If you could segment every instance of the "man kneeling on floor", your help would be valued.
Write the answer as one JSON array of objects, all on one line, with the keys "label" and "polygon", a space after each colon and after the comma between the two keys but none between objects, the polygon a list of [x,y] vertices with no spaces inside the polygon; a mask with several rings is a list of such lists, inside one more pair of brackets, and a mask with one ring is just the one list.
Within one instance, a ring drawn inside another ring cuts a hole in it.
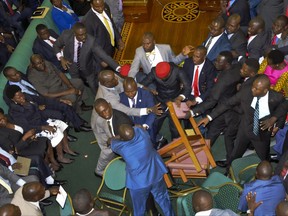
[{"label": "man kneeling on floor", "polygon": [[126,163],[126,187],[129,188],[133,204],[134,216],[143,216],[145,213],[145,205],[150,191],[153,195],[155,200],[161,208],[165,216],[173,216],[174,214],[165,183],[162,176],[167,173],[167,169],[159,154],[157,152],[153,147],[148,132],[139,127],[132,127],[126,124],[122,124],[119,128],[119,133],[120,139],[111,139],[111,149],[116,153],[122,156]]}]

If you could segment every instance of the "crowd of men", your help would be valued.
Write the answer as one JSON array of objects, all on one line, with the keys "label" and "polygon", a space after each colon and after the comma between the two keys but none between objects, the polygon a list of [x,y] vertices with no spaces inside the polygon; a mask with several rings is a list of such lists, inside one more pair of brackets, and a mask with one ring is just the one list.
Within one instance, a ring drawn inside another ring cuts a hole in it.
[{"label": "crowd of men", "polygon": [[[120,66],[113,58],[116,49],[122,50],[125,46],[120,34],[123,23],[122,1],[86,0],[72,1],[71,6],[59,0],[52,0],[52,17],[59,30],[60,35],[43,24],[36,25],[37,36],[31,48],[33,52],[26,73],[10,66],[4,67],[18,41],[22,37],[31,15],[40,2],[25,1],[18,5],[13,1],[17,9],[12,10],[10,0],[2,0],[0,6],[0,45],[1,52],[0,56],[3,73],[8,80],[2,96],[9,107],[7,115],[0,109],[0,188],[1,192],[0,211],[14,212],[14,214],[42,215],[44,206],[52,203],[45,198],[58,193],[58,186],[67,182],[55,179],[55,172],[63,168],[62,164],[74,163],[67,155],[75,157],[80,154],[71,149],[69,143],[78,139],[69,134],[69,128],[73,128],[77,132],[93,132],[100,148],[100,153],[95,170],[96,178],[101,178],[108,164],[117,154],[122,156],[126,163],[126,185],[132,197],[134,215],[144,215],[146,210],[158,214],[154,204],[154,198],[165,215],[174,215],[172,207],[162,175],[168,172],[157,150],[167,144],[168,135],[159,133],[164,122],[168,118],[171,140],[178,138],[179,134],[170,115],[166,102],[172,101],[179,107],[183,102],[190,108],[185,117],[196,116],[199,120],[198,124],[204,136],[214,144],[219,136],[223,133],[227,159],[215,162],[219,166],[228,170],[233,160],[242,157],[248,148],[253,148],[262,162],[257,166],[256,181],[245,185],[238,211],[246,212],[249,208],[251,215],[275,214],[285,207],[284,201],[288,186],[286,180],[287,173],[288,137],[286,130],[281,141],[280,162],[274,177],[271,164],[270,145],[271,138],[285,127],[288,105],[285,95],[288,83],[281,85],[277,82],[288,73],[286,59],[288,40],[288,22],[286,1],[280,0],[220,0],[220,15],[214,18],[209,26],[209,34],[202,44],[184,46],[180,54],[175,55],[170,45],[156,43],[152,32],[144,32],[142,39],[142,45],[135,50],[135,55],[131,65]],[[109,211],[99,212],[93,208],[91,196],[87,190],[82,189],[74,196],[73,203],[80,215],[108,215]],[[233,215],[229,210],[223,212],[214,209],[210,194],[204,191],[193,194],[193,205],[196,212],[206,211],[207,215]],[[22,164],[17,163],[17,156],[23,156],[31,159],[31,165],[39,169],[30,172],[28,178],[20,178],[12,172]],[[81,118],[82,112],[92,111],[90,122]],[[95,102],[92,106],[85,103],[91,93]],[[184,127],[190,127],[184,119]],[[264,67],[261,72],[260,65]],[[79,22],[79,16],[83,16]]]}]

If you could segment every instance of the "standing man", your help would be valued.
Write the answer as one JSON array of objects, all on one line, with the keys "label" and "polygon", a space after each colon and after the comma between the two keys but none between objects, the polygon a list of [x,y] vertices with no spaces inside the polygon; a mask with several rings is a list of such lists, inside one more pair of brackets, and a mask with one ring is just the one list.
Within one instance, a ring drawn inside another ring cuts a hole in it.
[{"label": "standing man", "polygon": [[188,100],[190,101],[188,105],[189,107],[198,103],[202,103],[208,96],[209,95],[214,84],[214,80],[217,74],[216,69],[213,64],[210,60],[206,58],[207,50],[204,46],[199,46],[197,47],[196,47],[192,56],[192,58],[189,58],[185,59],[183,67],[183,71],[186,73],[189,78],[189,82],[192,90],[190,95],[188,96]]},{"label": "standing man", "polygon": [[124,23],[123,5],[123,1],[121,0],[113,1],[115,0],[105,0],[105,4],[106,2],[109,7],[110,7],[112,18],[115,24],[117,29],[118,29],[119,33],[121,33]]},{"label": "standing man", "polygon": [[65,30],[55,42],[53,47],[58,59],[59,59],[64,70],[68,70],[72,78],[81,78],[85,80],[88,84],[92,92],[96,95],[97,90],[98,86],[98,81],[97,77],[98,73],[101,69],[101,67],[98,61],[99,58],[107,63],[114,70],[120,70],[120,66],[109,56],[105,52],[101,47],[96,44],[94,37],[86,33],[86,28],[83,23],[76,23],[71,30]]},{"label": "standing man", "polygon": [[114,152],[122,156],[126,163],[126,187],[129,188],[130,194],[132,199],[134,215],[137,216],[141,216],[145,214],[145,204],[150,192],[153,194],[155,200],[161,208],[165,216],[173,216],[174,214],[165,183],[162,176],[167,173],[167,169],[162,159],[153,147],[153,145],[147,132],[140,128],[124,124],[119,127],[119,132],[120,140],[112,139],[111,143],[111,147]]},{"label": "standing man", "polygon": [[[124,50],[124,44],[122,40],[121,36],[112,18],[109,6],[102,0],[91,0],[91,8],[83,18],[82,21],[85,25],[87,29],[87,33],[92,35],[96,39],[96,43],[105,51],[107,55],[113,57],[116,47],[120,50]],[[115,4],[115,2],[112,3]]]},{"label": "standing man", "polygon": [[[151,32],[145,32],[142,38],[142,46],[137,48],[135,54],[128,76],[135,78],[136,77],[137,82],[141,82],[150,72],[152,67],[154,67],[160,62],[172,62],[176,64],[181,63],[184,59],[188,58],[188,54],[192,51],[193,47],[190,45],[184,47],[181,53],[175,56],[169,44],[156,44],[154,36]],[[143,73],[138,72],[142,67]]]}]

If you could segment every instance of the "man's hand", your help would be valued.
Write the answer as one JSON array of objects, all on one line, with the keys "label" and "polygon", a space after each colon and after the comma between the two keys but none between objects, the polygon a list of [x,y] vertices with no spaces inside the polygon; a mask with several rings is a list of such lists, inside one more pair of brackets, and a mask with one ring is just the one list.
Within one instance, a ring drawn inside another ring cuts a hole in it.
[{"label": "man's hand", "polygon": [[46,106],[47,105],[40,105],[39,104],[38,109],[42,111],[45,110]]},{"label": "man's hand", "polygon": [[54,134],[57,130],[57,127],[55,126],[45,125],[41,127],[41,128],[44,132],[45,130],[49,132],[50,134]]},{"label": "man's hand", "polygon": [[125,45],[123,41],[121,40],[123,39],[119,39],[118,42],[118,50],[121,51],[124,49]]},{"label": "man's hand", "polygon": [[276,124],[277,119],[276,117],[272,117],[268,119],[260,122],[261,131],[262,129],[263,131],[267,129],[268,129],[268,131],[272,130],[274,126],[275,122]]},{"label": "man's hand", "polygon": [[22,164],[18,162],[14,163],[12,166],[13,170],[17,169],[21,169],[22,168]]},{"label": "man's hand", "polygon": [[50,188],[49,189],[50,194],[55,196],[56,195],[59,193],[59,187],[54,186]]},{"label": "man's hand", "polygon": [[61,66],[62,66],[64,70],[68,70],[70,67],[70,66],[72,63],[63,57],[61,57],[60,60]]},{"label": "man's hand", "polygon": [[158,115],[159,117],[163,112],[163,111],[161,107],[161,103],[159,103],[150,108],[154,114]]},{"label": "man's hand", "polygon": [[256,193],[255,191],[253,195],[253,192],[252,191],[250,192],[246,195],[247,206],[248,204],[248,209],[249,209],[251,213],[247,215],[254,215],[255,208],[256,210],[262,203],[263,205],[263,201],[260,201],[256,203]]},{"label": "man's hand", "polygon": [[210,118],[206,117],[202,119],[198,122],[198,127],[202,125],[203,125],[205,128],[208,123],[209,123],[209,119]]},{"label": "man's hand", "polygon": [[35,136],[36,130],[35,129],[31,129],[25,133],[22,138],[23,141],[25,141],[30,138],[33,138]]},{"label": "man's hand", "polygon": [[192,45],[189,45],[185,46],[182,50],[182,54],[186,56],[187,55],[193,51],[194,51],[194,47]]},{"label": "man's hand", "polygon": [[67,92],[69,93],[67,94],[70,94],[81,95],[81,91],[73,87],[74,88],[69,88]]},{"label": "man's hand", "polygon": [[195,99],[194,100],[190,100],[186,101],[186,104],[189,108],[195,106],[197,103]]},{"label": "man's hand", "polygon": [[179,109],[181,105],[181,103],[183,98],[180,96],[178,96],[178,97],[174,99],[174,102]]},{"label": "man's hand", "polygon": [[158,95],[158,92],[156,90],[152,89],[150,89],[150,92],[154,95]]},{"label": "man's hand", "polygon": [[68,105],[71,106],[73,105],[72,101],[71,101],[67,99],[59,99],[59,101]]},{"label": "man's hand", "polygon": [[15,48],[8,44],[7,43],[6,47],[9,53],[12,53],[13,52]]},{"label": "man's hand", "polygon": [[109,67],[108,66],[108,64],[106,62],[102,61],[100,63],[103,68]]},{"label": "man's hand", "polygon": [[272,130],[271,136],[275,136],[279,129],[278,127],[274,127]]}]

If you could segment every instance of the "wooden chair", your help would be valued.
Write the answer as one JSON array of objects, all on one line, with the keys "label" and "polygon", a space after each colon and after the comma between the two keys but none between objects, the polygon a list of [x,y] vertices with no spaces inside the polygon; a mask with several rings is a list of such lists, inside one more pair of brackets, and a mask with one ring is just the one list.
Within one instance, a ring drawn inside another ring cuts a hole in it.
[{"label": "wooden chair", "polygon": [[[172,102],[168,102],[167,105],[169,109],[170,114],[175,125],[179,133],[180,137],[174,140],[167,145],[157,151],[163,157],[168,158],[165,162],[166,166],[171,170],[172,177],[181,177],[183,182],[187,182],[189,178],[204,178],[208,175],[210,167],[216,167],[214,159],[210,151],[210,141],[204,139],[198,127],[196,122],[193,117],[190,117],[189,120],[192,126],[192,129],[188,129],[190,133],[184,130],[179,120],[178,116],[183,118],[183,115],[177,110],[177,117],[175,109],[178,109]],[[164,177],[166,183],[168,187],[172,187],[172,183],[167,174]]]}]

